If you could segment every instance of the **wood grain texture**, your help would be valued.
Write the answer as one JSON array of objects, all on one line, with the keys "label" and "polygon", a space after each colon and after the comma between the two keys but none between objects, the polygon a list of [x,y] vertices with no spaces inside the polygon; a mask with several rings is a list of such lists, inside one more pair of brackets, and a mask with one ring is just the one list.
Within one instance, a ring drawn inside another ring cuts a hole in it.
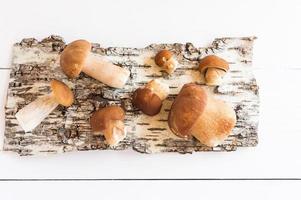
[{"label": "wood grain texture", "polygon": [[[129,135],[113,150],[123,150],[129,148],[142,153],[170,152],[189,153],[196,151],[232,151],[240,147],[249,147],[256,146],[258,142],[258,126],[259,104],[258,87],[252,72],[252,53],[254,37],[236,38],[219,38],[214,40],[211,46],[203,48],[196,48],[191,43],[181,44],[153,44],[144,48],[122,48],[116,47],[102,48],[99,44],[93,43],[93,52],[101,56],[105,56],[114,63],[131,71],[130,79],[124,89],[112,89],[82,73],[79,78],[70,81],[62,72],[59,65],[59,54],[66,45],[60,36],[51,36],[40,41],[32,38],[23,40],[14,45],[5,117],[6,123],[4,142],[4,150],[16,152],[23,156],[74,151],[99,150],[112,149],[105,144],[103,137],[92,136],[90,132],[89,119],[92,112],[101,107],[113,104],[121,105],[126,110],[126,125]],[[209,91],[219,98],[231,103],[237,113],[237,124],[232,133],[223,144],[213,148],[206,147],[194,139],[190,140],[184,140],[172,134],[168,127],[167,120],[169,110],[174,99],[181,88],[185,83],[194,82],[204,85],[204,79],[197,69],[198,59],[211,54],[218,55],[230,62],[230,70],[227,74],[222,85],[217,87],[208,87]],[[36,128],[31,132],[25,133],[18,124],[15,115],[17,111],[40,96],[50,92],[49,81],[54,78],[65,82],[73,89],[76,99],[74,105],[68,108],[59,107],[53,112]],[[169,85],[171,93],[164,102],[161,112],[153,117],[147,117],[131,105],[131,98],[132,92],[153,78],[158,78]],[[170,76],[164,72],[155,64],[153,59],[156,53],[163,48],[171,49],[175,54],[180,64],[179,68]]]}]

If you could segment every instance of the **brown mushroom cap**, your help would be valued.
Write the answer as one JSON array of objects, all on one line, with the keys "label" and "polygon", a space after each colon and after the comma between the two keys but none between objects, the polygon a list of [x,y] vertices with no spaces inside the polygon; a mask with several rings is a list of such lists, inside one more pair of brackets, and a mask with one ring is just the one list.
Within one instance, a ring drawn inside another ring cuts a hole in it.
[{"label": "brown mushroom cap", "polygon": [[209,55],[201,59],[199,63],[199,71],[200,69],[201,73],[205,73],[207,69],[212,67],[215,68],[223,70],[226,72],[229,70],[229,65],[227,61],[217,56],[213,55]]},{"label": "brown mushroom cap", "polygon": [[171,51],[167,50],[162,50],[156,54],[155,58],[155,62],[158,66],[163,67],[165,67],[166,62],[170,59],[171,59],[173,55]]},{"label": "brown mushroom cap", "polygon": [[158,95],[157,95],[151,90],[147,88],[139,88],[134,92],[132,102],[134,106],[138,108],[145,114],[152,116],[157,114],[160,112],[162,105],[162,101]]},{"label": "brown mushroom cap", "polygon": [[86,59],[89,54],[91,49],[91,43],[85,40],[77,40],[67,45],[61,54],[60,59],[60,64],[64,73],[70,78],[74,78],[78,76],[84,66]]},{"label": "brown mushroom cap", "polygon": [[119,120],[123,121],[125,117],[125,115],[124,111],[121,107],[117,106],[109,106],[107,107],[106,107],[94,112],[91,117],[90,120],[91,128],[94,133],[102,132],[106,129],[110,128],[110,124],[115,121]]},{"label": "brown mushroom cap", "polygon": [[178,136],[188,138],[186,137],[191,137],[190,129],[199,117],[203,112],[207,103],[207,94],[204,88],[192,83],[188,84],[185,84],[174,101],[171,108],[168,119],[169,126],[172,132]]},{"label": "brown mushroom cap", "polygon": [[67,107],[72,105],[73,101],[74,101],[74,97],[73,93],[69,87],[67,85],[60,81],[56,80],[52,80],[50,83],[52,91],[57,102],[62,105]]}]

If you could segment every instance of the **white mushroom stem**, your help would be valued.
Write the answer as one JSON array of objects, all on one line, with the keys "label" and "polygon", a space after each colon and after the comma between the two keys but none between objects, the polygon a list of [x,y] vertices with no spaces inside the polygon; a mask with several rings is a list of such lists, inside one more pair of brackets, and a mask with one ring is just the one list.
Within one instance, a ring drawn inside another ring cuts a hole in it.
[{"label": "white mushroom stem", "polygon": [[27,105],[17,112],[15,116],[18,121],[20,125],[24,130],[26,132],[32,131],[35,127],[39,125],[53,110],[59,105],[55,99],[54,95],[51,93],[52,94],[45,95],[36,99],[36,100]]},{"label": "white mushroom stem", "polygon": [[169,86],[167,84],[163,83],[158,80],[153,80],[148,83],[147,84],[145,87],[151,90],[162,100],[166,99],[169,93]]},{"label": "white mushroom stem", "polygon": [[208,68],[205,74],[206,84],[210,86],[220,85],[222,82],[222,80],[224,76],[226,73],[225,71],[220,69],[214,68]]},{"label": "white mushroom stem", "polygon": [[165,65],[166,69],[165,69],[168,74],[172,74],[176,69],[178,65],[178,64],[177,60],[173,57],[171,58],[167,61],[165,61],[166,63]]},{"label": "white mushroom stem", "polygon": [[109,86],[117,88],[123,88],[123,87],[126,83],[130,75],[130,71],[124,68],[118,67],[120,66],[115,65],[104,57],[101,57],[96,55],[92,53],[90,53],[87,58],[84,66],[82,70],[83,72],[101,82]]},{"label": "white mushroom stem", "polygon": [[124,125],[123,121],[119,120],[114,120],[116,121],[110,121],[112,122],[108,125],[107,129],[104,130],[104,133],[103,133],[106,139],[107,144],[111,145],[109,146],[114,146],[116,145],[122,140],[126,137],[126,129]]}]

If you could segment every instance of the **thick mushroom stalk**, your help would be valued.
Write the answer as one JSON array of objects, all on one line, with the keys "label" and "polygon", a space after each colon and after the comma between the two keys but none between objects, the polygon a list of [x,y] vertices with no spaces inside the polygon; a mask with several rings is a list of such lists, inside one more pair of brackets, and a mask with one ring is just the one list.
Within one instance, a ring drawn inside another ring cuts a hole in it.
[{"label": "thick mushroom stalk", "polygon": [[155,63],[159,66],[169,74],[171,74],[176,70],[178,63],[174,56],[172,52],[168,50],[162,50],[156,54],[155,59]]},{"label": "thick mushroom stalk", "polygon": [[194,84],[185,84],[173,103],[169,115],[168,119],[168,123],[170,128],[173,133],[180,137],[187,138],[194,137],[200,141],[203,144],[207,146],[212,147],[216,146],[222,143],[229,135],[234,127],[236,123],[236,115],[232,107],[227,104],[223,101],[216,99],[209,94],[204,87]]},{"label": "thick mushroom stalk", "polygon": [[224,76],[226,73],[225,71],[220,69],[214,68],[208,68],[205,74],[205,76],[206,84],[210,86],[220,85],[222,82],[222,80]]},{"label": "thick mushroom stalk", "polygon": [[116,121],[112,121],[109,123],[108,124],[107,128],[103,131],[103,135],[105,136],[107,144],[108,144],[111,146],[115,146],[126,137],[126,130],[123,121],[119,120],[114,120]]},{"label": "thick mushroom stalk", "polygon": [[221,58],[217,56],[213,55],[209,55],[200,60],[199,67],[199,69],[204,76],[205,78],[206,84],[212,86],[216,85],[220,85],[224,76],[229,69],[229,65],[228,62]]},{"label": "thick mushroom stalk", "polygon": [[117,106],[109,106],[94,112],[91,117],[90,119],[90,123],[92,131],[92,134],[96,136],[100,135],[104,135],[107,144],[111,146],[115,146],[122,140],[126,137],[126,129],[124,123],[125,114],[122,108]]},{"label": "thick mushroom stalk", "polygon": [[132,101],[133,105],[141,110],[144,114],[152,116],[158,114],[160,111],[162,106],[162,102],[166,99],[169,93],[169,86],[157,80],[151,80],[151,81],[141,88],[139,88],[134,92]]},{"label": "thick mushroom stalk", "polygon": [[23,129],[26,133],[27,132],[31,131],[43,121],[60,103],[64,106],[70,106],[73,102],[73,94],[69,87],[63,83],[57,80],[52,80],[51,83],[52,92],[51,93],[38,98],[18,111],[15,116],[20,125]]},{"label": "thick mushroom stalk", "polygon": [[106,59],[106,58],[98,56],[94,54],[90,53],[86,59],[86,61],[84,66],[82,70],[83,72],[101,82],[109,86],[116,88],[122,88],[126,83],[130,75],[130,71],[124,68],[118,67],[120,66],[115,65]]},{"label": "thick mushroom stalk", "polygon": [[80,75],[81,70],[88,75],[105,84],[111,87],[118,88],[122,88],[126,83],[130,75],[130,71],[124,68],[118,67],[120,66],[115,65],[107,59],[105,57],[94,54],[91,51],[91,45],[88,41],[82,40],[77,40],[67,45],[67,46],[62,53],[60,57],[60,64],[64,73],[70,78],[74,78]]}]

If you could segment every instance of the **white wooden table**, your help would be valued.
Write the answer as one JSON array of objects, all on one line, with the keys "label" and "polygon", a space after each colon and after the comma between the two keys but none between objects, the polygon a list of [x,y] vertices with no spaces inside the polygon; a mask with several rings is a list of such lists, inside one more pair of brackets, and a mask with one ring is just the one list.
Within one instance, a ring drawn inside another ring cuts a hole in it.
[{"label": "white wooden table", "polygon": [[[9,67],[11,45],[25,37],[35,37],[40,39],[52,34],[62,35],[68,42],[78,38],[82,38],[99,42],[105,46],[133,46],[142,47],[150,43],[170,42],[191,42],[197,46],[205,45],[215,37],[256,35],[259,39],[255,42],[254,61],[255,74],[260,87],[261,106],[260,110],[259,145],[255,148],[248,148],[229,153],[195,153],[191,155],[167,154],[141,155],[130,150],[123,152],[98,151],[92,152],[77,152],[44,157],[20,157],[15,154],[0,152],[0,179],[47,178],[51,179],[80,178],[106,178],[110,179],[121,178],[270,178],[301,178],[301,159],[300,155],[301,127],[301,63],[300,38],[301,1],[294,0],[241,1],[237,0],[223,1],[200,1],[186,0],[181,3],[176,1],[140,1],[136,0],[124,1],[90,2],[62,1],[58,0],[46,1],[31,0],[25,1],[10,0],[1,2],[0,11],[0,68]],[[70,190],[79,191],[74,196],[78,198],[94,197],[103,189],[103,197],[138,197],[154,198],[158,193],[162,197],[187,197],[195,192],[202,197],[214,196],[222,198],[228,195],[240,197],[246,194],[245,199],[254,198],[257,194],[264,193],[262,197],[288,198],[297,196],[301,182],[289,181],[260,182],[239,181],[218,182],[214,181],[166,182],[110,182],[102,181],[100,182],[90,182],[89,187],[86,182],[35,182],[31,183],[17,182],[0,182],[0,193],[9,199],[26,197],[29,188],[39,197],[47,192],[42,199],[52,199],[58,195],[62,198],[70,196]],[[4,127],[4,108],[9,70],[0,69],[0,142],[2,139]],[[178,191],[184,186],[189,186],[189,195],[171,191]],[[220,192],[216,192],[216,187],[221,187]],[[53,193],[47,186],[55,188]],[[12,194],[14,190],[19,192]]]}]

